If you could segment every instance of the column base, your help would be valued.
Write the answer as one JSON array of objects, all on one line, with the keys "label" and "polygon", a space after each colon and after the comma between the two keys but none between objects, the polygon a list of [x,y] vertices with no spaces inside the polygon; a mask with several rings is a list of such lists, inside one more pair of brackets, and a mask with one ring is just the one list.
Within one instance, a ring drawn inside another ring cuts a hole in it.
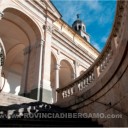
[{"label": "column base", "polygon": [[52,90],[50,81],[44,80],[43,79],[42,92],[42,101],[48,103],[53,103],[53,101]]},{"label": "column base", "polygon": [[30,92],[28,93],[22,93],[18,95],[21,96],[25,97],[30,98]]}]

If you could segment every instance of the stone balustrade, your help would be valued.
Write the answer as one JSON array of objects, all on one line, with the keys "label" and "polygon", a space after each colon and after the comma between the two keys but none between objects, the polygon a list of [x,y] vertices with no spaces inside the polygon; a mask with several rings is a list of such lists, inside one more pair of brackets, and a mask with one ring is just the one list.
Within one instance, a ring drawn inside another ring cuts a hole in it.
[{"label": "stone balustrade", "polygon": [[[102,73],[103,72],[107,69],[107,65],[108,67],[112,59],[113,55],[113,53],[112,55],[113,51],[110,46],[107,47],[110,47],[109,50],[105,51],[103,56],[100,59],[99,57],[99,61],[96,61],[98,62],[94,65],[82,75],[76,79],[76,80],[72,82],[67,86],[66,86],[63,88],[58,89],[57,92],[60,93],[61,93],[61,94],[64,100],[65,97],[66,98],[67,98],[71,96],[77,95],[79,92],[84,90],[84,89],[88,90],[86,89],[92,84],[99,78]],[[99,66],[94,66],[97,65]]]}]

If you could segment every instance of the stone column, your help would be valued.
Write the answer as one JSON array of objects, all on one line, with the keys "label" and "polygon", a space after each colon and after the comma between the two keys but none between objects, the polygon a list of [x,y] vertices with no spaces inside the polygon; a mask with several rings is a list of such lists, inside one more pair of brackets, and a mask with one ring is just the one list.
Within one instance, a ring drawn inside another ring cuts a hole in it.
[{"label": "stone column", "polygon": [[35,61],[35,74],[34,83],[32,87],[31,88],[31,92],[30,97],[39,101],[42,101],[42,65],[43,61],[42,63],[43,57],[43,51],[44,45],[44,41],[42,38],[41,42],[36,44],[35,47],[36,54],[35,59],[36,63]]},{"label": "stone column", "polygon": [[43,26],[44,30],[44,41],[45,39],[44,45],[43,60],[42,76],[42,86],[43,84],[42,90],[43,88],[42,96],[42,100],[43,102],[52,103],[52,90],[50,80],[51,64],[51,50],[52,34],[52,21],[49,20],[51,19],[46,19],[46,24]]},{"label": "stone column", "polygon": [[55,73],[56,71],[56,89],[60,88],[59,87],[59,75],[60,65],[58,64],[56,64]]},{"label": "stone column", "polygon": [[77,78],[79,75],[79,70],[78,72],[79,64],[75,59],[74,63],[75,69],[74,78]]},{"label": "stone column", "polygon": [[53,100],[54,103],[57,102],[57,94],[56,89],[60,88],[59,87],[59,74],[60,66],[61,65],[57,64],[55,66],[55,86],[52,88]]},{"label": "stone column", "polygon": [[43,51],[44,42],[42,39],[40,43],[38,43],[38,42],[34,44],[34,45],[30,47],[30,46],[25,48],[24,53],[24,66],[21,85],[20,95],[34,99],[42,101],[41,91],[42,81],[42,67]]}]

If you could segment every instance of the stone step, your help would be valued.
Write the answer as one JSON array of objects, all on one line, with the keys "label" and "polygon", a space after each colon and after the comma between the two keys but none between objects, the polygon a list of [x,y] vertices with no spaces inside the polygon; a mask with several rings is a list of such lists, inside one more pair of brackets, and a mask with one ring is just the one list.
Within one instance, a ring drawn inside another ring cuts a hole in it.
[{"label": "stone step", "polygon": [[36,102],[38,100],[35,100],[21,96],[19,96],[9,93],[4,92],[0,92],[0,105],[2,106],[6,106],[16,104],[28,103],[32,102]]},{"label": "stone step", "polygon": [[[71,117],[71,116],[67,118],[58,118],[61,117],[61,114],[68,114],[72,115],[73,114],[78,114],[73,111],[68,110],[64,108],[61,108],[57,106],[41,102],[29,102],[31,103],[15,104],[7,106],[0,106],[0,111],[1,115],[7,115],[9,116],[0,119],[0,126],[6,126],[4,127],[11,126],[16,126],[14,127],[23,126],[56,126],[62,126],[66,127],[73,126],[71,127],[80,126],[94,127],[95,126],[100,127],[103,125],[100,125],[96,122],[95,122],[88,118],[82,118],[84,117],[77,118]],[[54,116],[52,117],[56,117],[57,118],[44,117],[40,116],[42,117],[40,118],[36,116],[32,116],[35,114],[44,114],[48,115],[48,114],[52,115],[55,114],[59,115],[59,117]],[[29,115],[26,118],[25,114]],[[20,118],[16,118],[17,115]]]}]

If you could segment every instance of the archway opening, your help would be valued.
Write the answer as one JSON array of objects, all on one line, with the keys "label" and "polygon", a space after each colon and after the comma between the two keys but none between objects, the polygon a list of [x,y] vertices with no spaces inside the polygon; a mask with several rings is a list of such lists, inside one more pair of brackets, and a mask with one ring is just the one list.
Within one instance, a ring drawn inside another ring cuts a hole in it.
[{"label": "archway opening", "polygon": [[[16,95],[19,95],[22,83],[23,76],[25,72],[23,71],[26,70],[27,72],[27,69],[25,69],[25,55],[24,53],[25,49],[31,47],[35,43],[39,41],[39,37],[40,35],[37,29],[36,25],[27,15],[16,9],[12,8],[8,8],[3,11],[4,12],[4,16],[0,22],[0,37],[2,40],[5,48],[6,54],[6,58],[5,63],[3,66],[2,71],[4,74],[2,81],[6,81],[5,82],[3,90],[5,92],[12,93]],[[26,68],[28,68],[27,66]]]},{"label": "archway opening", "polygon": [[59,87],[63,87],[67,84],[74,79],[74,75],[72,74],[74,74],[73,69],[70,63],[66,60],[62,60],[60,63],[59,77]]}]

